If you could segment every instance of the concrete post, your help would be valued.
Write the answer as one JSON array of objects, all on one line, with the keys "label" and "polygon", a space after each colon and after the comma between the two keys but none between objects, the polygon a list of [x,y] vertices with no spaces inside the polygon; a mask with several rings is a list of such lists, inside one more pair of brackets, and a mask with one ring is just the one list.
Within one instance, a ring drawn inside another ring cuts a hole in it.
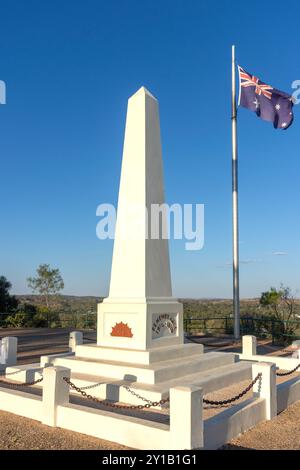
[{"label": "concrete post", "polygon": [[251,335],[246,335],[242,337],[242,354],[245,356],[249,357],[249,358],[257,354],[257,341],[255,336]]},{"label": "concrete post", "polygon": [[43,369],[43,393],[42,416],[42,423],[52,427],[56,427],[57,415],[57,406],[67,404],[69,401],[69,385],[63,380],[63,376],[64,377],[70,378],[70,369],[65,368],[63,367],[58,366],[54,367],[47,367]]},{"label": "concrete post", "polygon": [[254,380],[258,373],[262,373],[261,379],[257,381],[253,388],[254,396],[260,397],[265,399],[266,405],[266,420],[270,420],[277,415],[277,397],[276,374],[276,364],[272,363],[260,362],[252,364],[252,376]]},{"label": "concrete post", "polygon": [[17,349],[18,341],[17,337],[4,337],[1,343],[1,347],[0,362],[6,366],[11,366],[16,365],[17,361]]},{"label": "concrete post", "polygon": [[293,352],[292,356],[293,358],[300,359],[300,348],[298,349],[297,350]]},{"label": "concrete post", "polygon": [[298,359],[300,359],[300,340],[296,340],[292,342],[292,347],[294,347],[295,348],[292,354],[292,357]]},{"label": "concrete post", "polygon": [[69,349],[73,352],[75,352],[77,344],[78,345],[84,344],[83,343],[83,333],[79,331],[74,331],[70,333],[69,342]]},{"label": "concrete post", "polygon": [[4,364],[4,359],[2,344],[2,340],[0,340],[0,373],[2,374],[4,370],[5,372],[6,366]]},{"label": "concrete post", "polygon": [[190,449],[194,449],[203,447],[203,419],[202,415],[203,411],[203,389],[196,386],[184,387],[186,386],[180,386],[170,389],[170,450]]}]

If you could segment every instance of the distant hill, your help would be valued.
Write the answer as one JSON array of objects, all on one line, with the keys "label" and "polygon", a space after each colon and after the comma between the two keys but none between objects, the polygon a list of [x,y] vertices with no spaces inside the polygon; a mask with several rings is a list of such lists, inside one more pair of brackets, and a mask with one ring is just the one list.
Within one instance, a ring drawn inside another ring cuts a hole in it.
[{"label": "distant hill", "polygon": [[[201,299],[185,298],[178,299],[183,303],[185,316],[191,317],[220,316],[230,316],[233,310],[231,299],[205,298]],[[63,313],[78,313],[97,312],[97,304],[103,300],[103,297],[89,296],[59,295],[52,300],[52,308],[57,311]],[[263,310],[259,303],[259,298],[251,298],[249,299],[242,299],[240,303],[241,311],[241,315],[253,315],[262,314]],[[27,295],[17,295],[16,297],[23,303],[30,303],[38,306],[45,305],[42,297],[38,295]],[[298,299],[297,303],[300,307],[300,299]]]},{"label": "distant hill", "polygon": [[[76,312],[81,313],[85,313],[88,311],[92,311],[96,312],[97,308],[97,304],[103,300],[103,297],[87,296],[59,295],[57,295],[51,300],[52,308],[63,313]],[[30,294],[23,295],[16,295],[17,299],[22,303],[29,303],[38,306],[44,305],[44,301],[42,296]]]},{"label": "distant hill", "polygon": [[[178,300],[184,304],[185,314],[199,316],[199,314],[208,316],[215,315],[219,316],[230,315],[232,312],[232,300],[228,299],[212,298],[195,299],[191,298],[182,298]],[[103,297],[89,296],[59,295],[52,299],[52,308],[63,313],[78,312],[86,313],[87,311],[96,312],[97,308],[97,304],[103,300]],[[30,294],[16,296],[20,302],[33,304],[39,306],[44,305],[44,301],[42,296]],[[243,311],[256,310],[259,306],[259,299],[246,299],[241,301],[241,310]]]}]

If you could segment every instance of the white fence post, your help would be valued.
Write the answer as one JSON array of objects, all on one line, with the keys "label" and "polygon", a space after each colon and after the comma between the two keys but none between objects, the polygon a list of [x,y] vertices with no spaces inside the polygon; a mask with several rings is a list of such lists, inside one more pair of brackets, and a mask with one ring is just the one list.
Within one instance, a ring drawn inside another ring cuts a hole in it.
[{"label": "white fence post", "polygon": [[294,347],[295,348],[292,354],[292,357],[298,359],[300,359],[300,340],[296,340],[292,342],[292,347]]},{"label": "white fence post", "polygon": [[54,367],[45,367],[43,370],[43,400],[42,423],[50,426],[55,427],[57,419],[57,406],[60,405],[67,404],[69,401],[69,385],[63,380],[63,376],[64,377],[70,378],[70,369],[65,368],[63,367],[58,366]]},{"label": "white fence post", "polygon": [[253,389],[254,396],[260,397],[265,399],[266,405],[266,420],[270,420],[277,415],[277,397],[276,374],[276,364],[272,363],[262,362],[252,364],[252,376],[254,380],[258,373],[262,373],[261,379],[258,380],[254,386]]},{"label": "white fence post", "polygon": [[0,371],[2,374],[4,370],[5,371],[4,359],[3,354],[3,350],[2,341],[0,338]]},{"label": "white fence post", "polygon": [[18,341],[17,337],[4,337],[1,342],[0,357],[0,363],[5,365],[6,366],[12,366],[16,364],[17,362],[17,349]]},{"label": "white fence post", "polygon": [[257,341],[255,336],[251,335],[244,335],[242,338],[242,352],[243,356],[251,357],[257,354]]},{"label": "white fence post", "polygon": [[292,358],[296,359],[300,359],[300,349],[295,349],[297,350],[294,350],[292,354]]},{"label": "white fence post", "polygon": [[203,433],[203,389],[196,386],[179,386],[170,389],[170,450],[191,449],[200,448],[204,446]]},{"label": "white fence post", "polygon": [[70,333],[69,342],[69,349],[73,352],[75,352],[77,344],[78,345],[84,344],[83,343],[83,333],[79,331],[74,331]]}]

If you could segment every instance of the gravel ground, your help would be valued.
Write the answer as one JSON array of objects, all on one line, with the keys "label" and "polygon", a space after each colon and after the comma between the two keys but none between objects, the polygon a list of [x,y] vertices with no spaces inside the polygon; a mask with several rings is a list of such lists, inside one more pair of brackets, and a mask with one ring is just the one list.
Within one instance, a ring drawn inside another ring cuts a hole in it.
[{"label": "gravel ground", "polygon": [[300,450],[300,401],[297,401],[286,410],[270,421],[261,423],[256,426],[239,437],[234,439],[222,448],[229,450],[243,450],[247,449],[266,450]]},{"label": "gravel ground", "polygon": [[75,450],[79,449],[86,450],[94,449],[103,450],[123,450],[128,448],[115,443],[91,437],[83,434],[77,433],[62,429],[49,427],[36,421],[9,413],[0,411],[0,450]]}]

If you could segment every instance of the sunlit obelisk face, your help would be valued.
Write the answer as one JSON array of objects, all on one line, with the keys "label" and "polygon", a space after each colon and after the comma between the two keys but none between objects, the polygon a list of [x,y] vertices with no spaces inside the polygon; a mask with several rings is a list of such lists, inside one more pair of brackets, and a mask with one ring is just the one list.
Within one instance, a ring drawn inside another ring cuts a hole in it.
[{"label": "sunlit obelisk face", "polygon": [[172,296],[168,242],[160,236],[151,237],[151,206],[164,204],[163,174],[158,102],[143,86],[129,99],[128,104],[120,184],[109,296],[99,307],[98,320],[98,344],[137,349],[145,349],[166,344],[177,344],[182,341],[182,323],[181,319],[182,307]]}]

